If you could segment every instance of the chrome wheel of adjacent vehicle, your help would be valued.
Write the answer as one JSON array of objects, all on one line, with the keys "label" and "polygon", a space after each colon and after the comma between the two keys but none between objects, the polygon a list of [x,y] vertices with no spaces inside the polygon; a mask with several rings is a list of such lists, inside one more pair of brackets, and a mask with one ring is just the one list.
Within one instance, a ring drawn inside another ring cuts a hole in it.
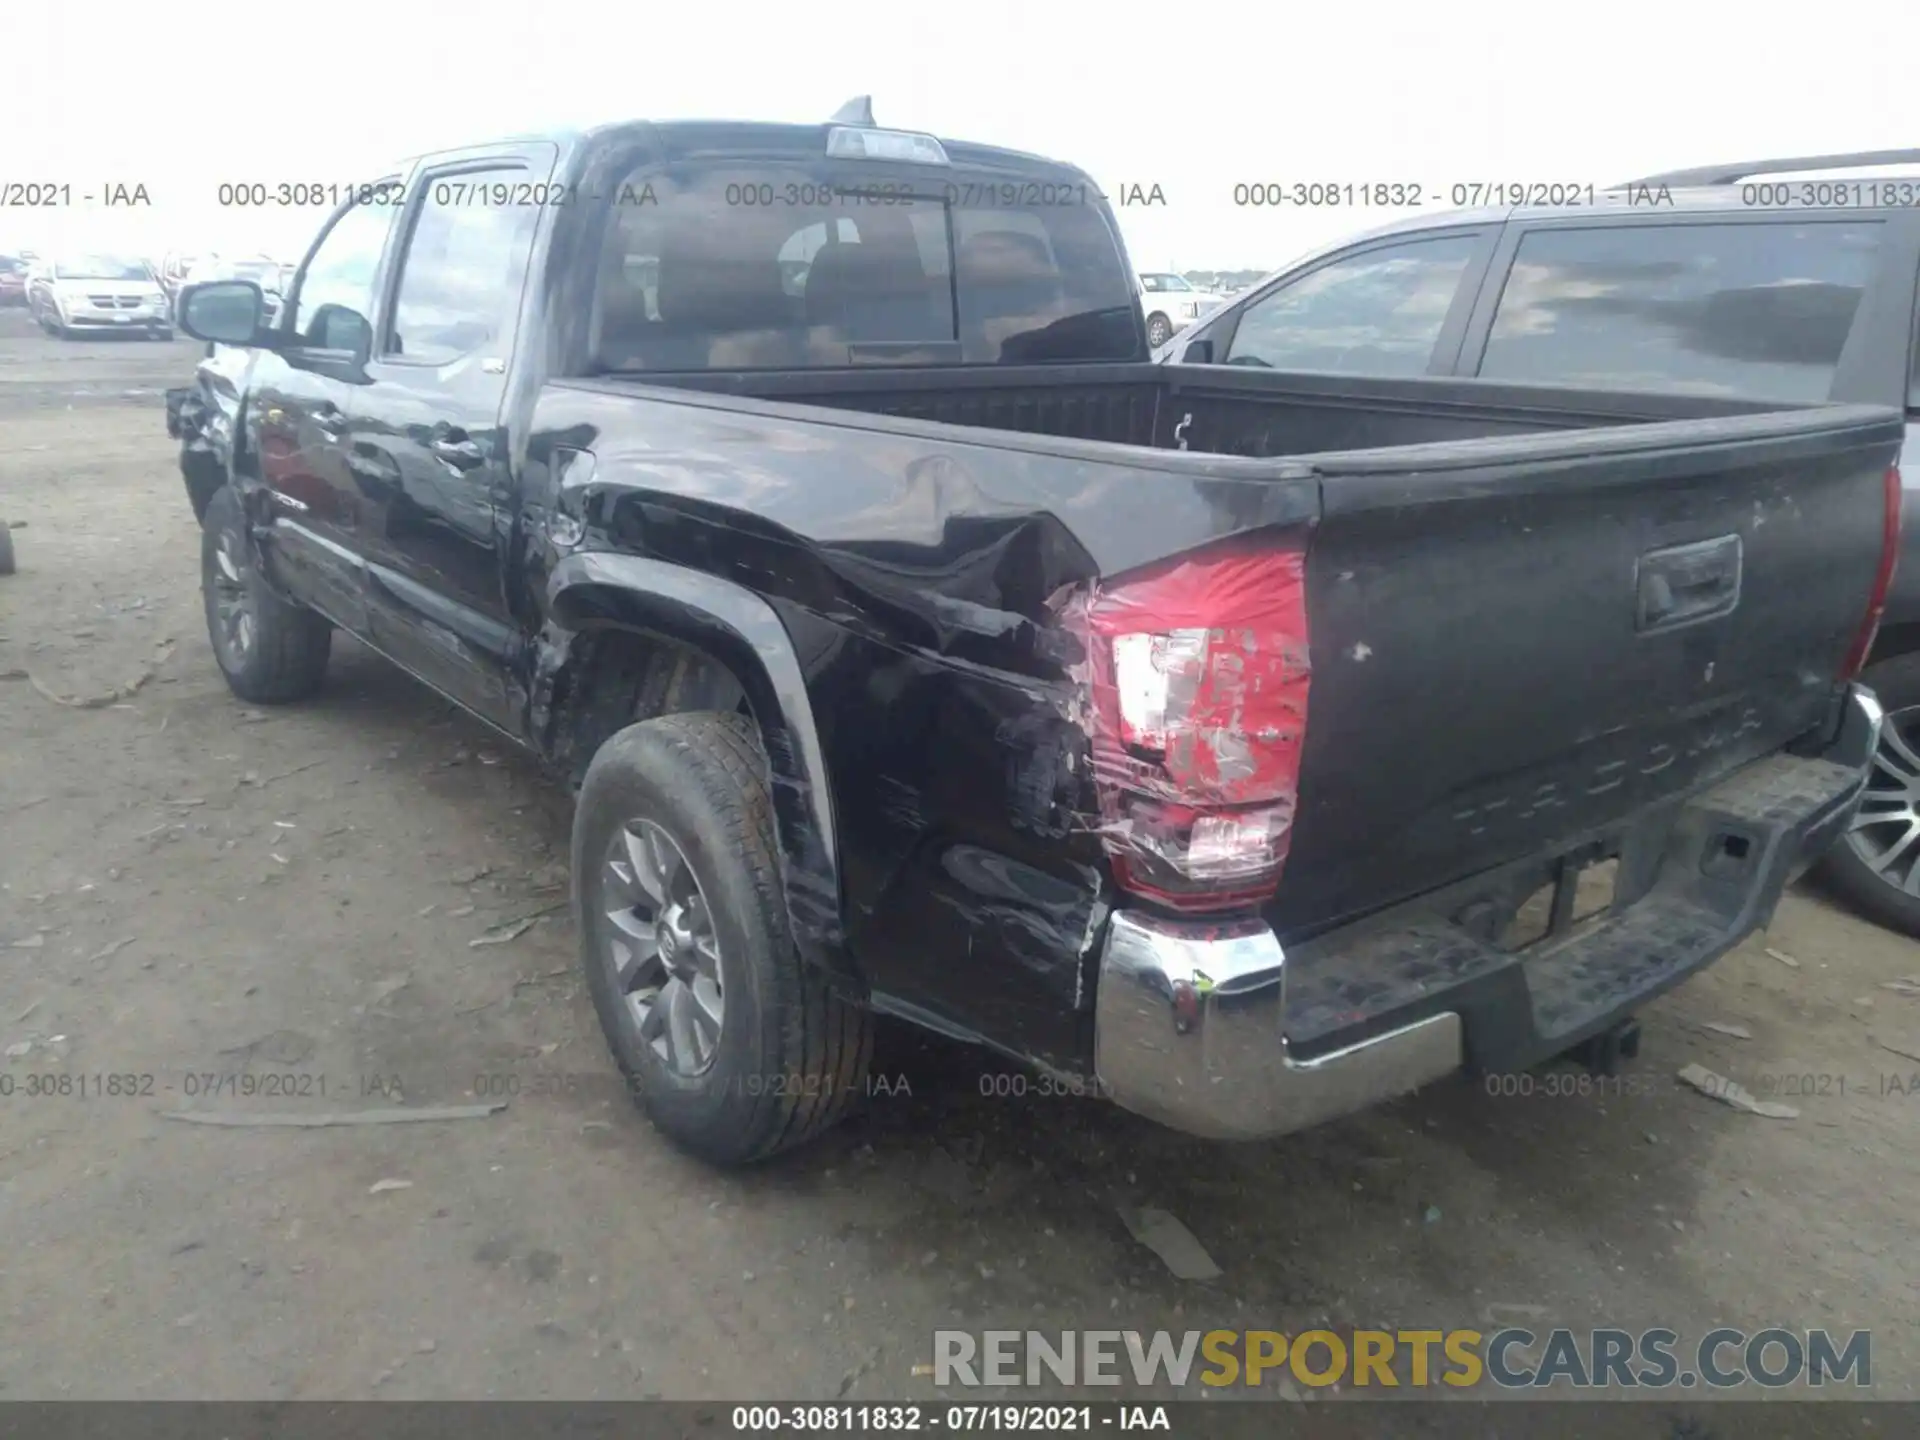
[{"label": "chrome wheel of adjacent vehicle", "polygon": [[255,644],[257,621],[248,575],[249,564],[242,537],[231,530],[222,530],[218,537],[215,559],[216,569],[212,577],[214,609],[217,621],[213,638],[225,668],[233,672],[244,668]]},{"label": "chrome wheel of adjacent vehicle", "polygon": [[1884,883],[1910,896],[1920,897],[1920,706],[1887,714],[1862,803],[1845,842],[1860,861]]},{"label": "chrome wheel of adjacent vehicle", "polygon": [[687,1078],[699,1077],[713,1065],[725,1017],[725,973],[710,906],[683,852],[663,827],[639,818],[622,825],[610,840],[604,862],[606,930],[601,957],[613,989],[640,1037],[674,1074]]},{"label": "chrome wheel of adjacent vehicle", "polygon": [[1165,316],[1156,314],[1150,318],[1148,325],[1148,340],[1150,348],[1157,348],[1171,339],[1172,329],[1170,322]]}]

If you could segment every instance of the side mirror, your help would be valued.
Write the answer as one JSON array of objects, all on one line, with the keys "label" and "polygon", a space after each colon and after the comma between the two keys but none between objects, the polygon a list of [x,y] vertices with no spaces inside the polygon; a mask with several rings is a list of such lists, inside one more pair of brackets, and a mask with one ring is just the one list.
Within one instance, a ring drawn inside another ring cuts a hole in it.
[{"label": "side mirror", "polygon": [[364,364],[370,356],[372,345],[372,328],[367,318],[349,306],[330,303],[315,308],[308,326],[309,344],[319,349],[351,354],[357,364]]},{"label": "side mirror", "polygon": [[263,344],[262,323],[265,311],[264,299],[260,287],[252,281],[234,280],[187,285],[181,290],[178,302],[179,327],[194,338],[212,343],[248,346]]},{"label": "side mirror", "polygon": [[1191,364],[1214,364],[1214,342],[1210,339],[1196,339],[1186,346],[1181,357],[1182,363]]}]

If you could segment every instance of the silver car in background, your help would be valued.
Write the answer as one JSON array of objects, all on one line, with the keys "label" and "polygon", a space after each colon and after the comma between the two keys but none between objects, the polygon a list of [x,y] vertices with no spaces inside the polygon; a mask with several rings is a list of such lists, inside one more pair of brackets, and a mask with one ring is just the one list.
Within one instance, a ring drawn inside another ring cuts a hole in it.
[{"label": "silver car in background", "polygon": [[145,260],[107,254],[77,254],[37,262],[29,274],[26,299],[30,315],[47,333],[66,339],[84,332],[110,331],[171,340],[173,333],[171,306],[152,267]]}]

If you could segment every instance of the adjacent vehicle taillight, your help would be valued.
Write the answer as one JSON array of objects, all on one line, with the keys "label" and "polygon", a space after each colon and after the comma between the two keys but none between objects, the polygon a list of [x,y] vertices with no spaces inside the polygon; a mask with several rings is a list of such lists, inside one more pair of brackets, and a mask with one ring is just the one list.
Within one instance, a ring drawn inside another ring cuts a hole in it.
[{"label": "adjacent vehicle taillight", "polygon": [[1864,667],[1876,637],[1890,592],[1897,564],[1900,545],[1902,502],[1902,481],[1899,467],[1889,467],[1884,478],[1884,517],[1883,544],[1867,610],[1844,664],[1841,679],[1849,681],[1857,677]]},{"label": "adjacent vehicle taillight", "polygon": [[1081,598],[1080,625],[1089,655],[1092,765],[1101,808],[1101,833],[1120,888],[1177,911],[1217,911],[1251,904],[1272,896],[1284,865],[1295,811],[1310,678],[1303,540],[1242,537],[1093,589]]}]

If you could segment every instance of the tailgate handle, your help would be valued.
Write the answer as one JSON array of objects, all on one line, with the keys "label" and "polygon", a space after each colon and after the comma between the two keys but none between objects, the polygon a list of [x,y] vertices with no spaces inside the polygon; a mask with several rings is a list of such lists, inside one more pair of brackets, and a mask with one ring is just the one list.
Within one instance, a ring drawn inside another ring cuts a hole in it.
[{"label": "tailgate handle", "polygon": [[1711,540],[1649,552],[1641,556],[1638,567],[1636,628],[1643,633],[1673,628],[1729,614],[1739,605],[1742,567],[1742,538],[1736,533]]}]

